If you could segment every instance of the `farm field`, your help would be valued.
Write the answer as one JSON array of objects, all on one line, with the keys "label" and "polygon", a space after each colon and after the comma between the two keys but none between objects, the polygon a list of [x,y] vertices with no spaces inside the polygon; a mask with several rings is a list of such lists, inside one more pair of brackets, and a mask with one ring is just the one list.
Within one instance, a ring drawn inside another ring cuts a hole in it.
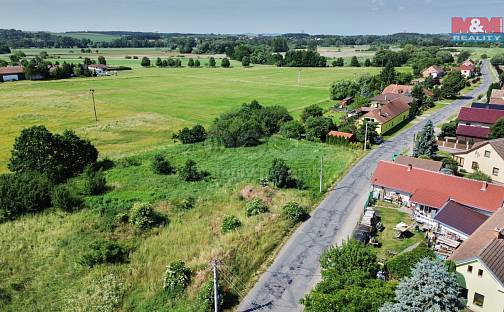
[{"label": "farm field", "polygon": [[[103,196],[86,197],[89,207],[73,213],[50,210],[0,225],[0,248],[10,251],[0,256],[0,288],[2,295],[0,306],[1,311],[102,311],[104,306],[119,297],[121,311],[199,311],[196,305],[196,290],[210,277],[209,262],[214,256],[222,260],[220,268],[225,287],[229,296],[228,303],[236,302],[257,277],[256,272],[265,268],[294,227],[279,216],[280,207],[288,201],[296,201],[307,207],[312,207],[320,198],[318,191],[319,158],[323,155],[325,165],[324,190],[333,184],[362,152],[342,147],[303,141],[294,141],[274,136],[264,144],[249,148],[225,149],[208,144],[174,145],[117,162],[115,167],[105,172],[111,190]],[[131,251],[128,263],[96,266],[89,268],[79,265],[79,260],[88,249],[89,244],[97,239],[114,239],[128,246]],[[165,226],[142,232],[136,232],[130,224],[119,222],[117,216],[125,212],[132,201],[154,202],[156,211],[168,217],[169,221]],[[160,152],[179,168],[187,159],[194,159],[200,168],[211,172],[210,180],[201,182],[184,182],[176,175],[162,176],[154,174],[149,166],[156,152]],[[193,270],[192,283],[184,296],[176,300],[168,297],[163,289],[163,274],[168,263],[181,259]],[[259,179],[265,176],[274,157],[281,157],[291,166],[293,173],[305,183],[305,188],[285,190],[259,186]],[[269,204],[270,212],[254,217],[246,217],[244,209],[246,201],[239,195],[250,189],[252,194],[263,199]],[[220,226],[224,215],[235,215],[244,223],[237,232],[222,234]],[[176,208],[173,203],[189,196],[197,199],[193,209]],[[77,178],[70,182],[78,189],[81,181]],[[101,296],[101,292],[106,292],[108,297]]]},{"label": "farm field", "polygon": [[118,39],[122,36],[117,35],[103,34],[99,33],[87,32],[66,32],[62,33],[57,33],[57,35],[59,35],[73,38],[78,39],[88,39],[94,42],[110,42],[116,39]]},{"label": "farm field", "polygon": [[[265,105],[284,105],[295,115],[308,105],[316,103],[330,106],[328,86],[334,81],[341,79],[352,79],[367,73],[374,74],[379,72],[379,68],[302,68],[298,85],[298,68],[279,68],[272,66],[258,66],[244,68],[235,63],[233,68],[144,68],[133,64],[134,70],[121,72],[117,76],[34,82],[26,81],[0,84],[0,123],[4,126],[0,135],[0,171],[5,171],[12,144],[22,128],[44,123],[51,131],[60,131],[73,128],[78,134],[91,140],[98,148],[103,156],[115,157],[135,153],[165,145],[172,144],[171,135],[180,128],[198,123],[208,125],[220,114],[254,99]],[[99,122],[94,121],[90,89],[94,89]],[[114,64],[116,60],[110,60],[109,64]],[[118,64],[128,60],[120,59]]]}]

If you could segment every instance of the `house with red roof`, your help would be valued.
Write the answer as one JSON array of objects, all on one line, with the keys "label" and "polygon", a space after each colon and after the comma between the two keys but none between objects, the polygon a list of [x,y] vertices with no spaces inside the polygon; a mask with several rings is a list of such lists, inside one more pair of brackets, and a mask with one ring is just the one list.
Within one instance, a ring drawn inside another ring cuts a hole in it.
[{"label": "house with red roof", "polygon": [[422,71],[422,75],[425,79],[426,78],[430,76],[433,78],[438,78],[442,77],[445,73],[444,69],[441,67],[437,65],[433,65],[427,68]]},{"label": "house with red roof", "polygon": [[504,206],[504,186],[490,183],[473,180],[414,167],[410,165],[405,165],[392,162],[380,161],[371,179],[373,198],[394,202],[410,208],[416,221],[427,229],[433,228],[437,224],[434,218],[438,211],[450,200],[472,208],[485,214],[491,214]]},{"label": "house with red roof", "polygon": [[357,121],[361,124],[368,122],[373,122],[378,124],[377,131],[378,134],[383,134],[389,131],[407,119],[409,114],[410,105],[413,101],[412,97],[402,94],[387,93],[376,96],[370,99],[371,100],[370,109]]},{"label": "house with red roof", "polygon": [[468,63],[464,63],[457,68],[465,78],[469,78],[474,76],[475,72],[475,65],[470,62]]},{"label": "house with red roof", "polygon": [[473,143],[489,139],[490,127],[500,119],[504,117],[504,110],[500,110],[469,107],[462,107],[458,116],[458,125],[456,130],[457,140]]},{"label": "house with red roof", "polygon": [[5,67],[0,67],[0,82],[21,80],[25,79],[25,75],[23,66],[7,66]]},{"label": "house with red roof", "polygon": [[[383,89],[382,94],[402,94],[410,96],[412,92],[414,86],[412,85],[391,84],[389,85]],[[429,90],[425,88],[423,88],[423,93],[427,96],[433,96],[433,93]]]}]

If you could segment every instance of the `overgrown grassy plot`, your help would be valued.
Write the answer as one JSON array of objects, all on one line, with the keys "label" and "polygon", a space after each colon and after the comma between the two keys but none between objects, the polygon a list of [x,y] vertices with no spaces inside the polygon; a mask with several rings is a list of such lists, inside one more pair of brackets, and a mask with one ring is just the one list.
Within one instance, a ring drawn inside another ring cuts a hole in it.
[{"label": "overgrown grassy plot", "polygon": [[[207,125],[216,117],[222,113],[254,99],[265,105],[281,105],[286,107],[295,115],[308,105],[327,100],[329,84],[335,80],[353,78],[361,74],[378,72],[378,68],[303,68],[298,82],[298,68],[280,68],[269,66],[255,66],[251,68],[234,67],[229,69],[215,68],[139,68],[110,77],[35,82],[27,81],[0,84],[0,123],[3,127],[0,136],[0,170],[5,172],[10,150],[15,137],[23,128],[38,124],[44,124],[52,131],[59,132],[66,128],[76,130],[77,134],[90,139],[97,147],[102,155],[117,156],[171,143],[171,134],[182,127],[200,123]],[[94,121],[90,89],[95,89],[98,117],[98,123]]]},{"label": "overgrown grassy plot", "polygon": [[[312,206],[318,200],[318,174],[320,156],[324,156],[325,170],[325,188],[338,178],[360,153],[340,146],[324,145],[310,142],[286,140],[275,136],[264,144],[249,148],[226,149],[208,144],[177,145],[117,162],[116,167],[105,172],[112,191],[100,197],[88,197],[86,201],[94,203],[92,207],[70,214],[54,211],[47,211],[35,216],[23,216],[16,221],[0,224],[0,248],[5,251],[0,254],[0,287],[8,294],[10,302],[3,306],[7,311],[32,310],[67,310],[100,301],[93,296],[109,276],[122,286],[112,291],[123,299],[122,306],[124,310],[149,311],[194,311],[196,290],[208,277],[208,261],[214,257],[222,259],[230,292],[235,296],[240,295],[253,278],[258,269],[274,256],[275,251],[292,229],[291,225],[279,216],[280,207],[288,201],[296,201],[305,206]],[[78,260],[93,241],[100,238],[115,240],[133,248],[128,263],[99,265],[89,268],[79,265]],[[139,234],[129,225],[117,221],[117,214],[124,212],[131,201],[147,201],[156,203],[156,211],[167,216],[169,222],[164,226]],[[196,273],[186,296],[178,300],[169,299],[162,288],[162,278],[166,265],[178,259],[185,261]],[[210,180],[198,182],[184,182],[176,175],[155,175],[151,170],[151,160],[159,151],[178,168],[189,158],[194,159],[199,168],[210,172]],[[258,185],[259,179],[267,175],[267,171],[274,157],[284,158],[295,175],[304,181],[306,186],[305,190],[264,188]],[[271,213],[246,218],[244,208],[246,200],[240,199],[240,194],[246,187],[269,203]],[[221,230],[221,223],[224,215],[236,215],[243,224],[239,229],[224,235]],[[197,198],[193,209],[176,208],[174,203],[190,196]],[[72,182],[78,186],[81,182],[77,179]]]}]

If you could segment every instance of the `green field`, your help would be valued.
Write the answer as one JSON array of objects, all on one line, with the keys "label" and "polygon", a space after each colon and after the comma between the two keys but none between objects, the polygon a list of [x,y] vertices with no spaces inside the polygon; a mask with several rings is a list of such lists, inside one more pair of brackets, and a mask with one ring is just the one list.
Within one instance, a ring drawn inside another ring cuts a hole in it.
[{"label": "green field", "polygon": [[120,39],[120,36],[116,35],[111,35],[98,33],[88,32],[80,32],[82,33],[74,32],[67,33],[69,32],[65,33],[57,33],[57,35],[69,37],[77,39],[88,39],[94,42],[110,42],[116,39]]},{"label": "green field", "polygon": [[[0,84],[0,110],[0,123],[4,126],[0,135],[0,171],[5,171],[12,143],[22,128],[43,123],[51,130],[58,131],[68,128],[89,139],[98,147],[102,155],[115,156],[134,153],[172,143],[171,134],[182,127],[200,123],[207,125],[220,114],[254,99],[265,105],[284,105],[295,115],[310,104],[319,103],[329,106],[329,84],[339,79],[350,79],[366,73],[377,73],[379,68],[304,68],[300,70],[300,79],[298,85],[298,68],[279,68],[271,66],[256,66],[246,69],[233,62],[233,68],[142,68],[135,63],[140,61],[119,59],[108,63],[129,64],[135,68],[131,71],[119,72],[118,76],[34,82],[26,81]],[[96,103],[99,122],[94,121],[90,89],[95,89]]]},{"label": "green field", "polygon": [[[211,179],[203,182],[182,182],[177,175],[161,176],[151,173],[150,164],[154,152],[135,157],[136,166],[119,165],[105,173],[112,190],[101,197],[87,198],[91,207],[71,214],[55,211],[49,211],[33,216],[26,216],[14,221],[0,224],[0,247],[3,251],[0,257],[0,311],[97,311],[97,305],[102,304],[103,296],[100,291],[104,276],[111,276],[121,284],[121,289],[108,292],[109,297],[120,296],[122,311],[197,311],[194,299],[195,292],[210,275],[208,262],[215,257],[221,260],[225,288],[234,296],[241,297],[257,276],[256,272],[267,265],[273,258],[278,248],[293,228],[280,217],[279,210],[286,201],[297,201],[310,208],[318,199],[318,173],[320,156],[324,156],[325,170],[324,188],[328,188],[362,152],[341,147],[303,141],[295,141],[274,137],[264,144],[250,148],[225,149],[208,144],[178,145],[159,149],[174,165],[181,166],[187,158],[195,159],[199,166],[211,173]],[[111,210],[107,203],[114,200],[148,201],[154,203],[157,211],[169,216],[169,225],[139,234],[128,224],[117,223],[115,214],[125,209]],[[77,263],[90,242],[97,238],[115,239],[132,247],[129,264],[101,265],[91,268],[83,267]],[[167,298],[162,287],[162,278],[166,265],[177,259],[183,259],[194,271],[193,280],[187,295],[177,300]],[[306,183],[305,190],[282,190],[258,185],[259,179],[267,174],[268,167],[274,157],[282,157],[291,166],[294,173]],[[253,194],[270,202],[270,212],[256,217],[246,218],[244,211],[245,200],[240,199],[241,190],[249,185],[253,190]],[[220,223],[224,215],[236,215],[244,224],[236,233],[221,234]],[[188,196],[197,197],[196,206],[190,210],[178,210],[170,203]],[[100,212],[99,206],[107,208]],[[78,178],[73,184],[79,185]]]}]

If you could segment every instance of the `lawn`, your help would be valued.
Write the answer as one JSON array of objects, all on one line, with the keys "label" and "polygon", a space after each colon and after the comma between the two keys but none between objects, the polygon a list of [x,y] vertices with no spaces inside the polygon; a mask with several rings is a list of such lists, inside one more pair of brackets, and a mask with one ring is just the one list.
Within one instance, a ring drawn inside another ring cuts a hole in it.
[{"label": "lawn", "polygon": [[[279,68],[272,66],[258,66],[244,68],[235,63],[234,68],[145,68],[135,65],[132,71],[119,72],[118,76],[91,78],[80,78],[52,81],[25,81],[0,84],[0,123],[3,127],[0,136],[0,172],[5,171],[11,146],[21,129],[32,125],[43,124],[53,131],[61,131],[67,128],[75,130],[78,134],[91,140],[100,150],[103,155],[114,157],[143,151],[171,144],[171,134],[182,127],[200,123],[207,126],[220,114],[254,99],[265,105],[284,105],[292,113],[297,116],[303,108],[311,104],[320,103],[328,107],[329,85],[338,79],[352,79],[366,73],[377,74],[380,68],[302,68]],[[90,89],[94,89],[99,122],[94,121]],[[139,62],[139,60],[109,60],[110,63]]]},{"label": "lawn", "polygon": [[[88,197],[86,201],[94,203],[92,207],[70,214],[57,211],[49,211],[37,215],[22,217],[16,221],[0,224],[0,249],[6,251],[0,254],[0,289],[2,293],[0,308],[4,311],[75,311],[102,302],[96,296],[105,276],[111,276],[123,286],[111,293],[123,296],[122,311],[195,311],[195,292],[209,276],[209,262],[213,257],[221,260],[222,281],[232,298],[241,297],[252,284],[257,272],[271,261],[282,243],[294,228],[279,216],[280,206],[289,201],[297,201],[310,208],[322,197],[318,192],[319,159],[323,155],[325,164],[324,189],[332,185],[361,153],[344,147],[272,137],[266,144],[249,148],[226,149],[206,144],[169,146],[158,150],[179,168],[189,158],[196,160],[200,168],[210,171],[210,180],[201,182],[182,182],[177,175],[161,176],[152,173],[149,164],[155,152],[145,153],[126,162],[118,162],[115,168],[106,171],[107,182],[113,189],[103,196]],[[119,223],[110,205],[119,199],[119,205],[129,200],[155,203],[156,210],[169,218],[169,225],[142,233],[135,232],[130,225]],[[89,269],[76,263],[90,242],[97,238],[115,239],[133,247],[128,264],[102,265]],[[180,258],[194,270],[193,280],[186,296],[176,300],[167,298],[162,287],[162,278],[166,265]],[[281,157],[291,166],[293,173],[305,183],[306,188],[302,190],[282,190],[258,185],[259,179],[265,176],[274,157]],[[256,217],[246,218],[244,211],[245,201],[239,197],[241,190],[249,186],[253,193],[270,203],[270,212]],[[234,233],[222,234],[219,228],[224,215],[235,215],[243,222],[242,227]],[[175,209],[173,202],[189,196],[197,198],[195,208],[188,210]],[[2,298],[10,298],[10,303],[2,302]],[[73,184],[79,185],[78,178]]]},{"label": "lawn", "polygon": [[403,222],[410,225],[414,223],[408,213],[400,210],[398,206],[387,202],[381,201],[377,203],[375,208],[378,212],[381,218],[381,221],[384,227],[384,230],[378,234],[377,239],[382,244],[378,251],[378,258],[382,260],[386,259],[405,250],[407,248],[423,240],[423,233],[417,232],[413,229],[411,229],[411,236],[401,239],[395,238],[396,232],[394,228],[398,223]]}]

